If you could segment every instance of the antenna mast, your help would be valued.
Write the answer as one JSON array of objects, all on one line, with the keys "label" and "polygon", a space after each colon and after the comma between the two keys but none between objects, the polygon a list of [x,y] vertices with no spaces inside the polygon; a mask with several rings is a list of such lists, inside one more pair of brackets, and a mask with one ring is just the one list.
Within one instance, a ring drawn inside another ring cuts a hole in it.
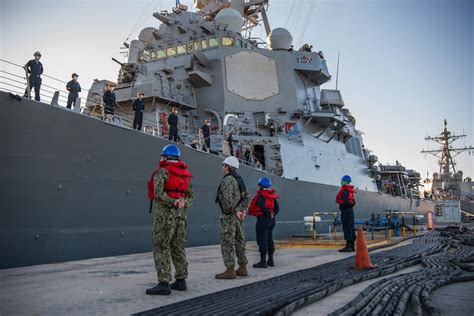
[{"label": "antenna mast", "polygon": [[469,149],[469,152],[474,149],[474,147],[471,146],[459,148],[454,148],[450,145],[454,142],[459,139],[468,136],[464,134],[458,135],[451,134],[451,132],[447,130],[447,121],[445,118],[444,123],[444,129],[440,133],[440,137],[430,137],[432,136],[425,137],[425,141],[426,140],[434,141],[441,145],[441,149],[437,150],[422,150],[421,153],[430,154],[438,158],[439,158],[440,171],[439,175],[441,179],[445,180],[449,180],[452,174],[456,173],[455,164],[456,166],[456,162],[452,159],[457,156],[463,152]]}]

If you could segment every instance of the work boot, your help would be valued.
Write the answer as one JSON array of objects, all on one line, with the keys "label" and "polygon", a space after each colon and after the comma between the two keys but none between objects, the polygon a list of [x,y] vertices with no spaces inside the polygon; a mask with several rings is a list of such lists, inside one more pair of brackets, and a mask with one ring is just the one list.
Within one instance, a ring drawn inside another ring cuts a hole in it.
[{"label": "work boot", "polygon": [[273,267],[274,265],[273,254],[270,254],[269,252],[268,256],[267,265]]},{"label": "work boot", "polygon": [[248,272],[245,264],[239,265],[239,268],[235,271],[237,276],[248,276]]},{"label": "work boot", "polygon": [[176,281],[170,285],[170,287],[172,290],[185,291],[187,290],[186,282],[185,279],[176,279]]},{"label": "work boot", "polygon": [[236,279],[236,271],[232,268],[227,268],[223,273],[217,274],[215,276],[216,279]]},{"label": "work boot", "polygon": [[260,254],[260,261],[258,263],[254,264],[253,265],[254,268],[267,268],[266,257],[266,255],[264,254]]},{"label": "work boot", "polygon": [[344,248],[340,249],[339,248],[339,252],[352,252],[352,247],[351,249],[350,242],[348,241],[346,241],[346,246]]},{"label": "work boot", "polygon": [[149,295],[167,295],[171,294],[170,286],[168,282],[159,282],[157,285],[152,288],[146,290],[146,294]]},{"label": "work boot", "polygon": [[352,253],[353,252],[355,252],[355,241],[351,241],[350,244]]}]

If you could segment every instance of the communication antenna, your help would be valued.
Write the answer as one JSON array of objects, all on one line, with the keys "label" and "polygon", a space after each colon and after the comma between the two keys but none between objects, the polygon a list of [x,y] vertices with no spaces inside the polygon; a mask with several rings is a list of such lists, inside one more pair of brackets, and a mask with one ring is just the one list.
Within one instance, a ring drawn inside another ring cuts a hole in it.
[{"label": "communication antenna", "polygon": [[336,79],[336,91],[338,87],[338,80],[339,66],[340,52],[338,52],[337,66]]}]

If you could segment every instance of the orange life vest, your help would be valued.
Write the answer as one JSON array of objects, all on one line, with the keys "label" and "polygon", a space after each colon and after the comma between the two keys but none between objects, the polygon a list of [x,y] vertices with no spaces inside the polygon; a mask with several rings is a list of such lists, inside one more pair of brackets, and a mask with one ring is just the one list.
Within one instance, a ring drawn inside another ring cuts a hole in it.
[{"label": "orange life vest", "polygon": [[181,198],[185,196],[189,188],[190,178],[192,175],[187,169],[187,164],[181,161],[172,162],[170,161],[163,161],[159,163],[159,168],[155,169],[152,174],[148,182],[148,199],[155,199],[157,198],[154,191],[154,176],[160,169],[165,168],[168,172],[168,178],[164,185],[164,191],[172,198]]},{"label": "orange life vest", "polygon": [[274,189],[268,189],[270,190],[263,189],[265,190],[258,190],[256,195],[255,195],[251,201],[250,206],[249,204],[248,214],[254,216],[264,215],[263,211],[257,204],[257,203],[259,196],[263,196],[263,197],[265,201],[265,206],[269,212],[273,213],[274,211],[275,199],[279,198],[280,197],[276,194]]},{"label": "orange life vest", "polygon": [[336,203],[341,205],[344,204],[342,197],[344,191],[348,191],[348,198],[349,202],[353,205],[355,204],[354,196],[355,190],[354,191],[354,186],[350,185],[343,185],[340,189],[336,197]]}]

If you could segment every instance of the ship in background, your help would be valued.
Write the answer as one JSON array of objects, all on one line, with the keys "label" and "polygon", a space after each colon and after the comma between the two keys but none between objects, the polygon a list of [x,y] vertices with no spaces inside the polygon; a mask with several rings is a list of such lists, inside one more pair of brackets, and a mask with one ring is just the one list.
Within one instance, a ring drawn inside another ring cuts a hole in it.
[{"label": "ship in background", "polygon": [[[269,176],[281,197],[276,238],[287,238],[304,231],[303,218],[315,211],[338,211],[335,199],[341,176],[349,173],[358,190],[356,220],[368,220],[372,214],[385,214],[386,210],[414,211],[422,218],[435,205],[419,196],[420,174],[397,163],[381,166],[376,155],[364,146],[362,133],[356,129],[356,120],[347,107],[339,90],[320,88],[331,79],[323,53],[306,44],[297,51],[293,49],[291,32],[283,28],[271,28],[266,16],[268,0],[238,1],[200,1],[195,1],[196,13],[178,3],[172,10],[153,13],[160,26],[142,29],[137,39],[125,44],[129,49],[127,62],[121,63],[116,91],[117,103],[114,116],[104,116],[102,95],[109,80],[96,80],[90,89],[84,106],[71,111],[61,107],[62,93],[54,90],[48,104],[22,98],[21,76],[15,77],[16,84],[1,85],[0,104],[2,114],[0,118],[1,162],[4,168],[0,177],[0,268],[4,268],[150,251],[152,216],[148,212],[145,181],[156,165],[162,148],[168,144],[167,116],[171,107],[178,107],[179,113],[182,158],[189,164],[194,176],[192,182],[197,198],[189,210],[187,247],[218,243],[218,208],[214,201],[217,186],[222,176],[220,166],[224,158],[230,154],[230,144],[243,166],[239,169],[251,192],[255,191],[258,178]],[[140,90],[146,94],[143,132],[131,129],[133,117],[131,104]],[[200,128],[206,119],[212,120],[211,151],[202,151],[203,140]],[[266,43],[251,37],[247,31],[262,24],[268,37]],[[254,239],[254,219],[247,219],[245,225],[248,239]],[[321,220],[318,231],[327,231],[333,220]]]},{"label": "ship in background", "polygon": [[456,166],[455,157],[467,151],[470,156],[474,147],[470,146],[458,147],[453,147],[454,142],[467,136],[466,134],[457,135],[447,129],[447,120],[445,119],[443,128],[437,137],[428,136],[424,139],[428,141],[433,141],[440,145],[440,149],[428,150],[422,150],[421,153],[433,155],[438,158],[439,172],[434,172],[431,179],[428,178],[424,180],[427,188],[424,193],[425,197],[436,201],[435,214],[438,217],[444,217],[448,211],[443,210],[445,206],[458,205],[466,217],[473,217],[474,211],[474,183],[471,177],[464,177],[462,170],[456,170]]}]

